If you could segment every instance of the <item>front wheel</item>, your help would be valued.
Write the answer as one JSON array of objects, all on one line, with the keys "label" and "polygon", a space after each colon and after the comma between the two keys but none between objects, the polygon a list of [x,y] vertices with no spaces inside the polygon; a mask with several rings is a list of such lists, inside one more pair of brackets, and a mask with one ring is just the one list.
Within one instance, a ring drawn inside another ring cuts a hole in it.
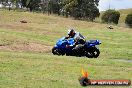
[{"label": "front wheel", "polygon": [[65,53],[58,51],[60,50],[55,47],[52,48],[52,53],[55,55],[65,55]]},{"label": "front wheel", "polygon": [[55,55],[60,55],[59,50],[55,47],[52,48],[52,53]]}]

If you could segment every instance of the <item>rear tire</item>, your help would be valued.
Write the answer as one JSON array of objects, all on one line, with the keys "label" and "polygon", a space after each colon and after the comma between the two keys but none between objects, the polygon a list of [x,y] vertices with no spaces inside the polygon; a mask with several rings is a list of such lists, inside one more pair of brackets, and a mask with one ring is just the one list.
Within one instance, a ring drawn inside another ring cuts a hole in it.
[{"label": "rear tire", "polygon": [[93,57],[96,58],[98,57],[100,53],[99,48],[98,50],[95,46],[93,49]]},{"label": "rear tire", "polygon": [[86,57],[91,58],[97,58],[98,57],[100,53],[99,49],[95,48],[97,47],[94,47],[90,48],[90,49],[86,51]]},{"label": "rear tire", "polygon": [[89,58],[93,58],[93,53],[90,51],[86,51],[85,53],[87,54],[85,56]]}]

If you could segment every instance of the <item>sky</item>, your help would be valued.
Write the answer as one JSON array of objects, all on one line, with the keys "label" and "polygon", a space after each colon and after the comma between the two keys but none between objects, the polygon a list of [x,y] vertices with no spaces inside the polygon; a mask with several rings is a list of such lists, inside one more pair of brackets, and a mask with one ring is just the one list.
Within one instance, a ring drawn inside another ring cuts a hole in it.
[{"label": "sky", "polygon": [[132,0],[100,0],[99,5],[99,7],[98,7],[100,11],[104,11],[109,9],[110,6],[110,9],[117,9],[115,10],[121,9],[132,8]]}]

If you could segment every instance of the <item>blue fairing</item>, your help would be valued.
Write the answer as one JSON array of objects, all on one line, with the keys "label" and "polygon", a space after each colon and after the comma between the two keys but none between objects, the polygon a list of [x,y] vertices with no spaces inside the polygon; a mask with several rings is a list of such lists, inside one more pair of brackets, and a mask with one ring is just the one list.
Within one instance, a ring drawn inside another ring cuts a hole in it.
[{"label": "blue fairing", "polygon": [[66,38],[64,37],[60,39],[59,39],[56,44],[57,46],[61,46],[70,45],[74,44],[74,39],[72,38],[68,39],[64,39]]},{"label": "blue fairing", "polygon": [[66,45],[73,45],[74,43],[74,39],[73,38],[67,39],[64,38],[66,37],[62,37],[62,38],[58,40],[55,46],[55,47],[64,52],[67,52],[72,51],[68,48],[66,48]]}]

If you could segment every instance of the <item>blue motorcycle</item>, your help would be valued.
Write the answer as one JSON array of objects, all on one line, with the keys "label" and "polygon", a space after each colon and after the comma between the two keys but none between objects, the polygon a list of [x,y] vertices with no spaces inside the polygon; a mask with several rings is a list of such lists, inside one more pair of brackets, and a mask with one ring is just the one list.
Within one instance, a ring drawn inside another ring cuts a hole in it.
[{"label": "blue motorcycle", "polygon": [[65,55],[65,54],[69,56],[85,56],[89,58],[97,58],[98,57],[100,53],[99,48],[97,48],[97,45],[99,45],[102,43],[98,40],[92,40],[86,41],[83,43],[82,44],[80,39],[78,42],[78,44],[79,45],[75,46],[74,47],[75,41],[73,38],[67,39],[64,38],[66,37],[62,37],[62,38],[58,40],[56,44],[52,49],[52,53],[55,55]]}]

